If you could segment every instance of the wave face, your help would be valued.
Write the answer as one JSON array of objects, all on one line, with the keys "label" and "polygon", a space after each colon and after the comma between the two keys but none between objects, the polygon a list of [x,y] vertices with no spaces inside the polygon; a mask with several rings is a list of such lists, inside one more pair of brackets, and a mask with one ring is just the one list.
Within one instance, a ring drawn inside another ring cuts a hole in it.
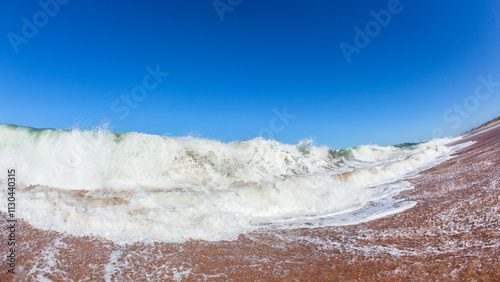
[{"label": "wave face", "polygon": [[[374,145],[360,146],[351,149],[333,150],[304,141],[296,145],[283,144],[276,141],[260,139],[227,143],[193,137],[175,138],[135,133],[116,134],[103,129],[97,129],[92,131],[40,129],[0,124],[0,181],[5,188],[8,168],[16,168],[18,175],[16,214],[36,227],[79,235],[94,235],[121,243],[161,241],[168,242],[180,242],[190,239],[219,240],[236,238],[239,234],[268,226],[275,228],[311,227],[350,224],[366,221],[409,208],[415,204],[392,199],[402,190],[413,188],[401,179],[448,158],[451,152],[459,148],[445,146],[452,139],[439,139],[424,143],[382,147]],[[7,193],[2,193],[0,207],[2,211],[7,211]]]}]

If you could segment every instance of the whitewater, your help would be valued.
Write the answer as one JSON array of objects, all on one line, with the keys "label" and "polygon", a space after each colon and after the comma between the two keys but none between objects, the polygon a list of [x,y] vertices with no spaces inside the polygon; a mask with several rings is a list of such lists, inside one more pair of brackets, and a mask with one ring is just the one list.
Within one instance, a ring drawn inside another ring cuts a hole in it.
[{"label": "whitewater", "polygon": [[[78,236],[95,236],[119,243],[152,242],[183,242],[187,240],[232,240],[243,234],[257,229],[290,228],[309,228],[353,224],[371,220],[406,210],[417,203],[394,198],[402,191],[413,187],[404,180],[451,157],[452,153],[470,144],[446,146],[461,137],[437,139],[422,143],[387,146],[367,145],[337,150],[322,146],[315,146],[312,141],[303,141],[294,145],[259,138],[251,140],[226,143],[195,137],[168,137],[131,132],[117,134],[101,128],[90,130],[39,129],[0,124],[0,186],[6,187],[8,168],[16,168],[17,174],[16,215],[39,229],[56,231]],[[7,192],[0,194],[0,212],[7,212]]]}]

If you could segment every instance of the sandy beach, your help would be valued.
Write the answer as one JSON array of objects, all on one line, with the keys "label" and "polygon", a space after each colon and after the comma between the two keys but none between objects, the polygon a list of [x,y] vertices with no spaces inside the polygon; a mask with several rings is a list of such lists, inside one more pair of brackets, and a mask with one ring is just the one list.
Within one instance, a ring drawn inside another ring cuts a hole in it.
[{"label": "sandy beach", "polygon": [[[398,198],[417,202],[416,206],[401,213],[365,223],[350,226],[284,230],[264,229],[245,235],[240,235],[238,240],[213,242],[203,241],[191,241],[176,244],[168,243],[121,245],[97,238],[77,237],[37,229],[22,221],[18,221],[16,259],[16,275],[8,274],[6,264],[2,262],[1,281],[32,281],[44,278],[54,281],[109,281],[228,280],[298,280],[302,281],[351,280],[357,279],[366,280],[473,280],[496,281],[500,279],[500,168],[500,126],[467,136],[458,142],[476,141],[476,143],[456,153],[453,158],[422,172],[416,177],[407,180],[416,188],[401,193]],[[7,238],[7,230],[3,227],[0,236]],[[0,220],[6,223],[6,214],[2,211]],[[5,255],[7,245],[3,243],[1,249]]]}]

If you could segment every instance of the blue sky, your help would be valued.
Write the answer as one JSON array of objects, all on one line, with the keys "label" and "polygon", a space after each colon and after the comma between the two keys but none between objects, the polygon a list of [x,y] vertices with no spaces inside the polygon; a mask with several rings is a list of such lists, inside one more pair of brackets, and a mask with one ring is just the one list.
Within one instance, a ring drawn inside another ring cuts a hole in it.
[{"label": "blue sky", "polygon": [[[0,122],[42,128],[89,128],[105,123],[115,132],[133,131],[174,136],[194,135],[224,141],[244,140],[262,136],[289,143],[313,137],[317,143],[337,148],[372,143],[385,145],[459,134],[500,114],[500,3],[496,1],[394,1],[295,1],[225,0],[205,1],[113,1],[42,0],[36,1],[7,1],[0,13],[0,32],[3,36],[0,46]],[[346,56],[340,46],[342,41],[358,51]],[[377,22],[371,11],[381,16]]]}]

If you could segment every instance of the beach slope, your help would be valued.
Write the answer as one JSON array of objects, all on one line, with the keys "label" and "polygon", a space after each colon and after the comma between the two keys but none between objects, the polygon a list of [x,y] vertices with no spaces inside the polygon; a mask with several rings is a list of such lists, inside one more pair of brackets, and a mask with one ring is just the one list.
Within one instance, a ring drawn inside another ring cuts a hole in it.
[{"label": "beach slope", "polygon": [[[486,130],[468,135],[458,142],[474,141],[474,144],[457,152],[454,157],[407,180],[416,188],[400,193],[399,198],[417,202],[414,207],[401,213],[357,225],[303,229],[281,230],[263,230],[240,236],[238,240],[213,242],[201,241],[188,241],[184,243],[165,243],[120,245],[97,238],[77,237],[37,229],[22,221],[18,221],[15,275],[7,273],[8,267],[4,262],[0,274],[0,281],[40,280],[44,278],[54,281],[81,280],[99,281],[194,280],[217,280],[236,279],[259,280],[285,279],[312,280],[352,279],[375,280],[485,280],[496,281],[500,279],[500,125],[495,125]],[[7,245],[4,239],[0,249],[3,255],[7,253]],[[1,228],[0,235],[3,239],[8,236],[6,228]],[[2,211],[0,220],[6,224],[6,214]]]}]

